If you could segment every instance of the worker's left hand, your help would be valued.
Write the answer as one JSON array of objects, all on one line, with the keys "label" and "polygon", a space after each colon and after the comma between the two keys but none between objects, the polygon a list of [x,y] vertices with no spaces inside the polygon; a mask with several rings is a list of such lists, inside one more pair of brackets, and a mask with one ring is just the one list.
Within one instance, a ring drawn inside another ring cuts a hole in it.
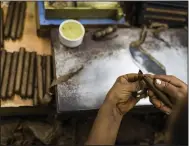
[{"label": "worker's left hand", "polygon": [[138,74],[125,74],[127,75],[120,76],[116,81],[113,86],[108,93],[106,97],[105,102],[110,103],[112,106],[116,108],[116,109],[119,113],[124,115],[127,112],[134,107],[139,100],[138,98],[132,97],[132,92],[135,92],[140,90],[140,87]]}]

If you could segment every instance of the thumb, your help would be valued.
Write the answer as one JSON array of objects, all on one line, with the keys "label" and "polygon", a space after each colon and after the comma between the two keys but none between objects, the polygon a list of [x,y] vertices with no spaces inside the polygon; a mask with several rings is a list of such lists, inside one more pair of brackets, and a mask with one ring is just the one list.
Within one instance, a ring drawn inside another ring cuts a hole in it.
[{"label": "thumb", "polygon": [[127,84],[127,90],[130,92],[135,92],[141,90],[140,87],[140,83],[138,81],[131,83]]}]

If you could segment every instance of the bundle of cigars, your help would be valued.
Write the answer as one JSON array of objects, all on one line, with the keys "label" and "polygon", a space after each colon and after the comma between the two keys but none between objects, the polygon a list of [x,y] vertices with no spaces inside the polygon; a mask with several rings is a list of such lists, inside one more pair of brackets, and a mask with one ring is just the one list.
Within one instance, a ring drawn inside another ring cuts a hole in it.
[{"label": "bundle of cigars", "polygon": [[23,100],[28,98],[33,100],[33,105],[39,105],[45,103],[44,98],[45,94],[50,92],[50,87],[53,77],[52,56],[48,55],[39,55],[35,52],[27,52],[25,48],[20,48],[19,52],[8,52],[5,50],[1,50],[0,59],[0,92],[0,99],[3,100],[11,99],[15,94],[19,95]]}]

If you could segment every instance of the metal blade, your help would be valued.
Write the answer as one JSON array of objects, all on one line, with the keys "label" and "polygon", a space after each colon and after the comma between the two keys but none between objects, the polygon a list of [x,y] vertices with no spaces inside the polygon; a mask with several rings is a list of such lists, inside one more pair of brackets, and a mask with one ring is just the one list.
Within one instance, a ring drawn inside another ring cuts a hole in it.
[{"label": "metal blade", "polygon": [[166,71],[164,66],[153,57],[141,48],[129,47],[131,55],[134,60],[134,62],[139,68],[145,72],[144,69],[149,73],[158,74],[162,74],[160,75],[166,74]]}]

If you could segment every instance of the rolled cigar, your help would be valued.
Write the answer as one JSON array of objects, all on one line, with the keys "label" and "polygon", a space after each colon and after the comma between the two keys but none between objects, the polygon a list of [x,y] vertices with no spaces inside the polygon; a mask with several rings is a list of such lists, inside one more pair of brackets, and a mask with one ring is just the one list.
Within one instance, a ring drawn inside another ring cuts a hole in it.
[{"label": "rolled cigar", "polygon": [[31,56],[30,52],[26,52],[25,55],[24,64],[23,68],[23,72],[21,86],[21,92],[20,93],[21,97],[25,98],[26,96],[27,90],[28,76],[29,72],[30,58],[30,54]]},{"label": "rolled cigar", "polygon": [[12,97],[14,94],[14,88],[16,75],[16,71],[18,58],[19,53],[18,52],[14,52],[12,58],[12,63],[10,71],[10,78],[8,86],[7,93],[8,97]]},{"label": "rolled cigar", "polygon": [[4,34],[3,33],[4,23],[2,22],[4,22],[3,18],[4,20],[4,15],[3,10],[4,9],[0,8],[0,48],[3,48],[4,46]]},{"label": "rolled cigar", "polygon": [[24,26],[25,16],[26,6],[26,2],[22,1],[24,2],[21,2],[20,11],[19,16],[20,14],[19,18],[18,27],[16,36],[17,38],[21,38],[22,34],[23,34]]},{"label": "rolled cigar", "polygon": [[38,105],[38,89],[37,76],[37,72],[35,72],[35,76],[34,83],[35,81],[34,86],[33,102],[33,105],[36,106]]},{"label": "rolled cigar", "polygon": [[39,102],[42,103],[43,103],[43,97],[44,95],[43,88],[44,90],[43,85],[43,76],[42,61],[42,56],[38,55],[37,56],[37,76],[38,90],[38,94]]},{"label": "rolled cigar", "polygon": [[19,14],[21,2],[18,2],[17,0],[15,7],[15,11],[13,19],[11,32],[10,35],[13,40],[17,39],[16,38],[16,34],[18,25],[19,18]]},{"label": "rolled cigar", "polygon": [[147,85],[157,96],[157,98],[158,98],[165,104],[171,108],[172,108],[172,103],[171,102],[165,94],[156,88],[154,84],[153,79],[150,78],[144,75],[143,78],[143,79]]},{"label": "rolled cigar", "polygon": [[[0,67],[0,76],[2,80],[4,68],[6,57],[6,51],[5,50],[1,50],[1,56],[0,60],[1,58]],[[0,81],[1,81],[1,80],[0,79]]]},{"label": "rolled cigar", "polygon": [[113,33],[117,30],[117,26],[113,25],[115,26],[108,26],[108,27],[104,29],[98,30],[92,34],[93,39],[96,40],[100,40],[108,35],[109,35]]},{"label": "rolled cigar", "polygon": [[51,63],[51,56],[46,56],[46,80],[45,89],[45,93],[48,93],[49,91],[50,86],[52,81],[52,71],[51,66],[52,68]]},{"label": "rolled cigar", "polygon": [[12,53],[8,52],[7,53],[5,64],[5,70],[4,71],[2,80],[1,89],[0,95],[2,99],[5,99],[7,95],[6,96],[7,87],[8,89],[9,76],[11,64],[11,61]]},{"label": "rolled cigar", "polygon": [[21,84],[21,80],[23,68],[24,56],[25,52],[25,48],[20,48],[18,62],[17,70],[16,77],[15,88],[15,92],[18,93],[20,92]]},{"label": "rolled cigar", "polygon": [[31,98],[33,96],[34,88],[34,77],[35,73],[34,72],[35,67],[34,64],[35,66],[36,52],[32,52],[31,55],[30,63],[29,68],[28,84],[27,87],[27,95],[25,95],[29,98]]},{"label": "rolled cigar", "polygon": [[10,2],[9,4],[8,11],[6,17],[6,19],[4,31],[4,35],[5,37],[9,37],[11,29],[13,16],[16,2]]},{"label": "rolled cigar", "polygon": [[46,91],[46,56],[42,56],[42,72],[43,76],[42,74],[43,78],[43,90],[45,95]]}]

